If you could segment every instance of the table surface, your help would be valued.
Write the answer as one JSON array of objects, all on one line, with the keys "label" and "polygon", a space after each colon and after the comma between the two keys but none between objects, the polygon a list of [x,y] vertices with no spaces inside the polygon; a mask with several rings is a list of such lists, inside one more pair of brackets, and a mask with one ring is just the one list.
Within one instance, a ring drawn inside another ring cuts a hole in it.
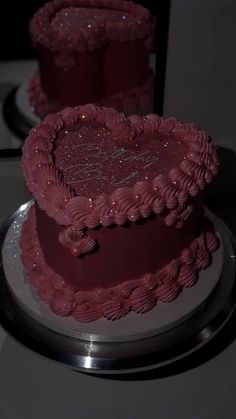
[{"label": "table surface", "polygon": [[[185,372],[161,378],[151,374],[142,378],[116,380],[77,373],[40,357],[21,346],[0,328],[0,419],[76,418],[133,419],[153,418],[168,419],[210,419],[235,418],[236,402],[235,394],[236,378],[236,341],[234,341],[213,358],[202,364]],[[236,234],[234,192],[236,184],[236,164],[234,126],[231,115],[224,108],[221,120],[216,117],[216,106],[211,107],[211,101],[215,103],[217,90],[220,98],[225,92],[224,85],[219,89],[219,74],[214,78],[210,73],[204,78],[203,71],[207,70],[206,62],[198,54],[204,52],[208,56],[207,46],[199,51],[196,59],[201,66],[200,79],[196,83],[196,72],[189,72],[189,77],[182,78],[180,66],[188,68],[190,61],[183,50],[177,58],[177,54],[184,43],[182,37],[186,38],[185,25],[181,28],[177,17],[184,14],[188,23],[189,43],[191,45],[191,34],[194,29],[190,22],[195,20],[197,1],[192,9],[186,7],[186,2],[173,1],[174,7],[178,9],[175,20],[172,16],[170,39],[169,62],[167,69],[167,83],[165,103],[165,110],[168,115],[175,114],[184,119],[195,120],[210,131],[213,126],[218,144],[230,147],[221,151],[223,171],[207,194],[206,201],[226,222]],[[19,160],[0,159],[0,166],[0,220],[2,220],[28,199],[24,186]],[[11,63],[0,63],[0,104],[14,85],[21,82],[35,70],[35,61]],[[20,141],[11,134],[0,116],[0,148],[19,147]],[[196,114],[194,106],[201,110],[202,95],[207,101],[208,120],[205,112]],[[204,2],[204,14],[212,18],[212,1]],[[235,83],[226,90],[227,97],[234,98]],[[208,26],[211,20],[204,19],[203,28]],[[197,101],[191,101],[191,94],[196,95]],[[197,30],[198,36],[204,38],[204,33]],[[216,42],[216,47],[223,48],[222,44]],[[192,15],[192,20],[187,19],[186,14]],[[232,81],[236,74],[231,71]],[[195,57],[191,57],[193,66]],[[225,77],[228,83],[231,77]],[[225,15],[218,15],[223,20]],[[184,99],[178,102],[180,96]],[[220,28],[217,24],[215,30]]]}]

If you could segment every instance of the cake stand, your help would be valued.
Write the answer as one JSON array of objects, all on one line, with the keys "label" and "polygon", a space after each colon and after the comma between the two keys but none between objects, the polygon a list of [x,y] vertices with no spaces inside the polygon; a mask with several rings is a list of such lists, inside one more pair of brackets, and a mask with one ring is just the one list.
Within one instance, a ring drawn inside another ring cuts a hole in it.
[{"label": "cake stand", "polygon": [[236,304],[235,266],[235,242],[230,232],[222,221],[209,211],[207,215],[214,223],[221,245],[213,257],[212,266],[202,273],[197,284],[192,288],[185,291],[172,303],[159,305],[149,312],[142,315],[131,313],[119,321],[109,322],[104,319],[85,324],[53,315],[44,303],[40,302],[25,277],[20,258],[19,240],[22,223],[32,202],[28,202],[22,206],[1,225],[0,232],[1,255],[0,278],[0,320],[3,327],[21,343],[38,354],[65,365],[74,370],[97,374],[109,374],[113,376],[119,374],[141,373],[148,370],[158,370],[169,369],[177,365],[186,369],[186,361],[198,354],[204,349],[211,346],[215,353],[218,342],[223,342],[225,331],[233,321]]}]

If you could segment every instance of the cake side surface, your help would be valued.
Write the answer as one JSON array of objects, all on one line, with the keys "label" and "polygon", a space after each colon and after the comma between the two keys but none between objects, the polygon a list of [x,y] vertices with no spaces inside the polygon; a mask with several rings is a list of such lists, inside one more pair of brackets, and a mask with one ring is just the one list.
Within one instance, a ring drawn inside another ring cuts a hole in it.
[{"label": "cake side surface", "polygon": [[82,290],[70,284],[48,264],[44,256],[38,237],[34,207],[30,211],[28,218],[24,223],[21,236],[22,259],[28,278],[37,291],[40,298],[47,303],[55,314],[62,316],[71,316],[81,322],[90,322],[102,318],[109,320],[117,320],[123,317],[131,311],[142,314],[152,309],[159,302],[169,303],[178,297],[179,293],[186,287],[191,287],[197,282],[199,270],[208,268],[211,262],[211,254],[218,248],[218,241],[209,222],[205,219],[205,225],[201,234],[193,240],[190,246],[182,250],[178,258],[174,259],[162,269],[152,274],[148,273],[140,277],[108,288],[96,287],[92,290]]},{"label": "cake side surface", "polygon": [[38,240],[46,261],[49,266],[64,278],[72,286],[81,290],[90,290],[97,287],[107,288],[142,276],[148,273],[153,274],[164,267],[179,255],[183,249],[189,247],[196,236],[198,230],[200,231],[199,222],[201,211],[200,200],[193,202],[194,210],[182,229],[174,229],[167,227],[160,216],[154,216],[136,223],[127,223],[122,226],[113,226],[105,228],[98,228],[91,230],[88,234],[95,242],[92,252],[84,253],[83,257],[74,257],[70,247],[65,247],[64,243],[57,240],[63,233],[63,227],[60,226],[35,204],[35,215]]},{"label": "cake side surface", "polygon": [[[99,100],[95,100],[97,90],[99,92],[102,85],[100,82],[99,87],[96,80],[89,84],[86,82],[80,87],[80,94],[82,91],[86,98],[85,103],[93,102],[94,103],[101,106],[112,107],[118,111],[123,112],[127,115],[137,113],[146,114],[152,112],[153,108],[154,86],[154,78],[152,70],[150,70],[149,75],[142,85],[136,86],[125,92],[119,92],[110,96],[103,97]],[[45,92],[42,86],[41,76],[39,70],[38,69],[29,81],[28,88],[28,92],[29,102],[32,109],[39,117],[44,118],[46,115],[60,111],[65,106],[70,106],[79,105],[80,100],[75,92],[74,81],[71,82],[72,78],[67,78],[67,82],[71,84],[72,88],[66,91],[72,91],[69,100],[65,100],[64,106],[63,106],[61,101],[52,98]],[[49,65],[50,69],[48,70],[45,66],[45,71],[55,79],[55,72],[51,71],[51,65]],[[93,99],[89,101],[88,92],[91,92]],[[63,84],[63,80],[55,83],[57,86]],[[84,69],[83,71],[86,75],[86,80],[89,70]],[[52,86],[49,76],[48,81],[48,86]],[[91,85],[94,85],[94,91],[90,90]],[[76,78],[76,85],[77,83],[77,76]],[[115,79],[111,82],[113,83]]]}]

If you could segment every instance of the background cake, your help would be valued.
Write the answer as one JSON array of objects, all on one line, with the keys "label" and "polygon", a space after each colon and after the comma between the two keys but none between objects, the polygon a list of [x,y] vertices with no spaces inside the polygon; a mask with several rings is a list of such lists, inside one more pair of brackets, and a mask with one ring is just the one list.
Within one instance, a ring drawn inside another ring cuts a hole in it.
[{"label": "background cake", "polygon": [[32,130],[23,147],[23,169],[28,189],[36,200],[23,227],[21,238],[22,259],[29,279],[36,288],[41,298],[48,303],[55,314],[72,316],[79,321],[92,321],[102,317],[113,320],[124,317],[130,310],[143,313],[153,308],[158,301],[169,302],[176,298],[183,288],[192,286],[197,280],[199,270],[207,268],[211,262],[211,253],[218,247],[211,223],[204,217],[201,202],[201,192],[217,172],[218,164],[215,146],[206,134],[192,125],[179,122],[172,118],[164,119],[152,114],[143,117],[136,115],[128,117],[109,108],[87,105],[82,107],[67,108],[59,113],[47,116],[42,123]]},{"label": "background cake", "polygon": [[31,32],[33,44],[37,51],[39,60],[39,70],[30,82],[29,91],[29,98],[32,106],[41,117],[51,112],[59,110],[68,105],[73,106],[94,102],[114,107],[127,113],[151,110],[153,101],[153,74],[149,67],[149,58],[154,36],[154,19],[148,10],[130,1],[116,0],[55,0],[46,4],[36,13],[31,22]]}]

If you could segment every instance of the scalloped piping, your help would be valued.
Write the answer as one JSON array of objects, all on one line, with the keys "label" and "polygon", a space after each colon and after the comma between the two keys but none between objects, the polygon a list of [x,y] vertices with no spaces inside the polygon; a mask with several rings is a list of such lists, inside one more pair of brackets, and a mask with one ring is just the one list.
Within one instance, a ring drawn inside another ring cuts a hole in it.
[{"label": "scalloped piping", "polygon": [[34,206],[29,210],[28,216],[22,227],[21,240],[22,259],[28,278],[37,291],[41,299],[48,304],[54,313],[61,316],[71,316],[81,322],[91,322],[103,317],[109,320],[116,320],[122,318],[129,312],[145,313],[155,307],[159,300],[168,303],[175,299],[184,287],[192,287],[197,282],[199,270],[207,268],[211,261],[211,253],[215,251],[218,245],[218,241],[208,221],[201,235],[193,241],[189,248],[183,250],[179,258],[172,261],[163,269],[153,274],[147,274],[138,279],[131,280],[110,288],[97,288],[92,291],[79,291],[70,286],[46,264],[37,236],[35,211]]},{"label": "scalloped piping", "polygon": [[[152,72],[143,85],[131,89],[125,93],[118,93],[110,97],[102,98],[97,104],[104,106],[112,107],[128,114],[132,112],[137,112],[141,109],[151,109],[153,102],[153,88],[154,78]],[[57,112],[62,109],[62,105],[48,97],[43,91],[39,71],[37,70],[32,78],[29,82],[28,92],[29,96],[29,101],[31,106],[35,112],[37,114],[42,118],[51,113]]]},{"label": "scalloped piping", "polygon": [[[128,221],[135,222],[140,218],[146,218],[153,212],[163,217],[165,223],[171,227],[181,228],[186,218],[185,210],[190,197],[195,197],[213,177],[218,171],[218,160],[215,145],[205,133],[192,125],[178,122],[175,118],[164,119],[152,114],[144,117],[136,116],[125,118],[124,114],[118,112],[111,108],[99,107],[91,104],[74,108],[66,108],[57,114],[47,116],[41,124],[32,129],[23,147],[22,166],[27,186],[36,199],[40,207],[60,224],[66,226],[73,226],[80,230],[84,228],[94,228],[99,225],[108,226],[112,224],[122,225]],[[119,124],[127,124],[137,134],[141,130],[148,133],[151,125],[153,132],[172,133],[181,137],[182,141],[188,146],[188,154],[178,168],[171,169],[167,175],[160,175],[154,178],[152,182],[146,181],[136,183],[130,188],[125,187],[116,189],[110,195],[102,194],[92,199],[77,196],[72,188],[63,183],[60,172],[53,166],[52,152],[57,133],[62,127],[70,127],[79,120],[98,121],[111,130]],[[50,176],[46,173],[50,172]]]},{"label": "scalloped piping", "polygon": [[[155,19],[147,9],[130,1],[118,0],[54,0],[41,7],[31,20],[30,29],[34,44],[40,44],[55,51],[63,49],[70,50],[84,51],[93,50],[100,47],[106,43],[112,41],[133,41],[137,39],[146,39],[147,47],[151,48],[153,41],[154,35]],[[99,26],[94,29],[90,28],[86,34],[84,30],[78,29],[78,36],[75,38],[71,37],[70,42],[62,39],[55,34],[50,24],[53,15],[62,9],[69,6],[79,7],[89,7],[114,9],[129,13],[137,19],[135,23],[123,24],[119,22],[115,23],[106,22],[105,26]]]}]

